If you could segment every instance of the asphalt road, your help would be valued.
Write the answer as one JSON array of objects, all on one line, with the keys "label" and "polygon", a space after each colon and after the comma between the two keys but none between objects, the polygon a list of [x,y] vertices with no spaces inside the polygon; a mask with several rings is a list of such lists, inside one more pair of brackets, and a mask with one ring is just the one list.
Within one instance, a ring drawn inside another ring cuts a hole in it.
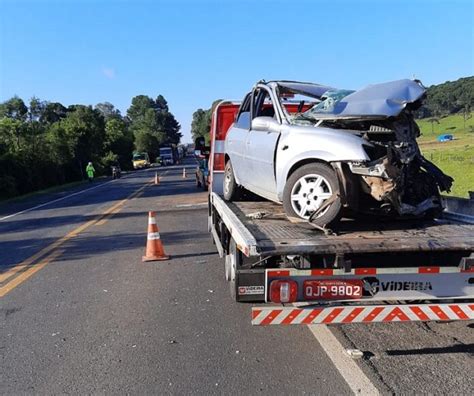
[{"label": "asphalt road", "polygon": [[[230,297],[223,273],[223,267],[207,232],[206,194],[196,189],[192,175],[192,165],[188,160],[188,179],[182,179],[180,166],[158,171],[162,174],[160,186],[151,184],[155,169],[133,173],[119,180],[78,187],[70,191],[43,196],[0,207],[0,218],[53,200],[57,201],[0,221],[0,301],[1,351],[0,394],[37,394],[90,393],[113,394],[349,394],[353,391],[311,332],[304,326],[282,327],[251,327],[250,322],[250,304],[235,304]],[[358,348],[365,352],[365,358],[355,362],[381,393],[474,394],[473,370],[473,323],[424,323],[335,326],[329,327],[343,347]],[[146,239],[148,210],[155,210],[166,253],[172,256],[170,261],[142,263]],[[36,256],[32,266],[28,260]]]}]

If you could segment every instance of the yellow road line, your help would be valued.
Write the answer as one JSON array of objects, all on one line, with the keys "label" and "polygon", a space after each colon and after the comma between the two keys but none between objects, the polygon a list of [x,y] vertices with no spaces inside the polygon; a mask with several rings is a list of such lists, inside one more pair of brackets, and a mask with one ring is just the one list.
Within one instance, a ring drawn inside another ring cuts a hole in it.
[{"label": "yellow road line", "polygon": [[143,194],[144,190],[151,182],[150,182],[145,185],[139,189],[137,190],[125,199],[121,201],[117,204],[115,205],[106,213],[104,215],[95,225],[100,226],[106,223],[112,216],[120,211],[122,206],[129,200],[140,196]]},{"label": "yellow road line", "polygon": [[[154,179],[135,191],[122,201],[120,201],[109,208],[103,213],[81,225],[67,234],[20,263],[0,274],[0,283],[5,282],[19,272],[24,270],[32,265],[36,260],[58,248],[70,239],[76,236],[83,231],[95,224],[103,223],[105,219],[108,215],[112,216],[113,214],[117,213],[128,200],[142,194],[145,188],[154,181]],[[18,284],[15,279],[22,279],[23,274],[21,274],[7,284],[1,287],[0,290],[2,290],[12,283],[16,283],[14,287]],[[4,293],[0,295],[2,297],[11,290],[14,288],[10,288]],[[25,280],[31,275],[28,275],[24,280]],[[24,273],[29,272],[27,269]]]},{"label": "yellow road line", "polygon": [[7,284],[1,287],[0,288],[0,298],[6,295],[10,291],[26,280],[38,271],[54,260],[64,252],[64,250],[55,250],[41,261],[37,264],[30,266],[29,268]]},{"label": "yellow road line", "polygon": [[105,224],[109,217],[110,216],[115,213],[116,213],[121,210],[121,208],[125,203],[128,199],[128,198],[121,201],[117,204],[115,205],[100,218],[102,219],[98,221],[94,224],[97,225],[101,225]]}]

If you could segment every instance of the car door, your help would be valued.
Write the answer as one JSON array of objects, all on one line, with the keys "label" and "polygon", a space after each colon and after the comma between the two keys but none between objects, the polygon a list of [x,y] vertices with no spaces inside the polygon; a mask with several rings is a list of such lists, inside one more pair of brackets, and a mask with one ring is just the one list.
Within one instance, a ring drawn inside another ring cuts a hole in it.
[{"label": "car door", "polygon": [[[249,179],[248,183],[252,185],[252,190],[265,197],[273,200],[277,199],[276,190],[276,181],[274,168],[275,152],[277,143],[281,132],[272,128],[271,130],[256,130],[250,129],[247,137],[246,146],[246,154],[248,165],[249,175]],[[251,113],[252,119],[259,117],[273,117],[276,121],[280,122],[269,90],[262,87],[255,93],[252,102],[253,109]]]},{"label": "car door", "polygon": [[226,136],[225,150],[232,162],[234,173],[239,183],[244,186],[247,184],[248,179],[249,165],[246,159],[246,144],[248,137],[250,126],[250,93],[245,98],[237,115],[235,123],[232,126]]}]

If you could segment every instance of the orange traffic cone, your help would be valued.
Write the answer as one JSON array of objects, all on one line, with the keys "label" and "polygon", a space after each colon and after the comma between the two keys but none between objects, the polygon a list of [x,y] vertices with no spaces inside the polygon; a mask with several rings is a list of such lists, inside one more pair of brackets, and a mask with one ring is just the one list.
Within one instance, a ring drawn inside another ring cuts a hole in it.
[{"label": "orange traffic cone", "polygon": [[158,227],[156,221],[156,216],[154,210],[149,212],[148,226],[148,230],[146,250],[145,256],[141,257],[143,262],[148,261],[155,261],[168,260],[170,257],[165,254],[163,246],[161,241]]},{"label": "orange traffic cone", "polygon": [[186,168],[183,168],[183,172],[182,177],[183,179],[186,178]]},{"label": "orange traffic cone", "polygon": [[159,185],[160,184],[160,180],[157,172],[155,172],[155,178],[154,183],[155,185]]}]

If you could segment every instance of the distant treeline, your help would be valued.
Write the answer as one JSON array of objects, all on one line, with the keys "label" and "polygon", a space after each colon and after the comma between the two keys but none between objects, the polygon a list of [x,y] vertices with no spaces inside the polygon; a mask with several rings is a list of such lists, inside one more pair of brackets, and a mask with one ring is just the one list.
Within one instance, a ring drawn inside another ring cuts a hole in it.
[{"label": "distant treeline", "polygon": [[143,94],[133,98],[126,116],[122,116],[119,111],[110,102],[100,103],[95,106],[73,105],[66,107],[60,103],[43,101],[33,97],[27,105],[21,98],[16,96],[0,104],[0,198],[7,198],[56,185],[84,179],[85,167],[91,160],[99,174],[107,173],[111,164],[119,163],[123,169],[130,169],[133,150],[148,152],[152,158],[158,154],[160,145],[179,143],[181,137],[180,126],[169,109],[165,98],[160,94],[155,100]]},{"label": "distant treeline", "polygon": [[[447,82],[440,84],[430,86],[427,90],[427,97],[423,105],[417,112],[417,118],[425,118],[430,117],[438,118],[456,113],[461,113],[469,115],[474,108],[474,77],[465,77],[452,82]],[[208,139],[211,120],[212,109],[220,101],[215,101],[209,109],[198,109],[193,113],[193,117],[191,131],[193,139],[202,136]]]},{"label": "distant treeline", "polygon": [[474,76],[461,78],[452,82],[448,81],[444,83],[430,86],[427,90],[427,97],[423,105],[417,112],[418,118],[437,117],[442,117],[450,114],[461,113],[469,114],[474,108]]}]

